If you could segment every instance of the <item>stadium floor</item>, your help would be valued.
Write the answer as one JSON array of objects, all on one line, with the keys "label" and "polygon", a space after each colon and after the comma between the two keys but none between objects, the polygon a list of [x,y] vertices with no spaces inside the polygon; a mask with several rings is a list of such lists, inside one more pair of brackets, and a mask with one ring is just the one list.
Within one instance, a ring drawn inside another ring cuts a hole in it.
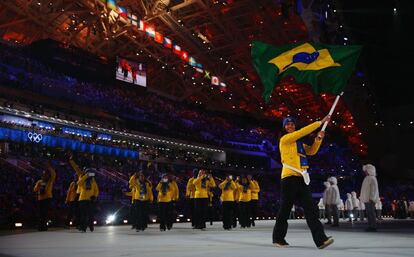
[{"label": "stadium floor", "polygon": [[160,232],[157,225],[152,224],[147,231],[138,233],[130,229],[130,226],[109,226],[97,227],[94,233],[81,233],[74,229],[68,230],[58,229],[46,232],[32,232],[4,234],[0,237],[0,256],[49,257],[78,257],[103,257],[124,256],[155,257],[162,256],[175,257],[198,256],[202,257],[225,256],[250,257],[279,256],[354,256],[363,257],[373,256],[377,257],[388,256],[414,256],[414,220],[384,220],[379,227],[379,232],[373,233],[363,232],[364,224],[355,224],[343,223],[341,227],[334,229],[326,226],[327,234],[334,237],[335,243],[327,249],[319,250],[315,248],[309,231],[304,220],[298,220],[290,221],[287,240],[292,246],[284,249],[276,248],[271,244],[271,238],[274,221],[257,221],[256,227],[245,230],[238,228],[231,231],[225,231],[221,229],[221,223],[217,222],[212,226],[208,226],[207,231],[197,231],[189,228],[189,223],[175,224],[172,231]]}]

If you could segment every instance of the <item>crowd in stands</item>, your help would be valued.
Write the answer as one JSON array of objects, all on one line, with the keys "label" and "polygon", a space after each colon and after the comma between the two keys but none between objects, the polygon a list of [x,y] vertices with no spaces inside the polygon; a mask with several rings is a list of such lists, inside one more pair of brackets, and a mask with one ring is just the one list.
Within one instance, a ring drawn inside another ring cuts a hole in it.
[{"label": "crowd in stands", "polygon": [[[149,93],[138,92],[120,87],[110,87],[102,84],[82,81],[76,78],[61,74],[31,56],[23,50],[6,46],[0,50],[0,85],[28,90],[57,99],[67,100],[75,104],[97,107],[118,116],[124,120],[131,120],[140,124],[139,129],[144,132],[151,132],[155,129],[158,134],[171,137],[178,137],[187,140],[223,146],[229,145],[233,147],[237,146],[252,149],[252,146],[247,146],[226,143],[229,141],[253,144],[263,144],[263,139],[276,144],[275,132],[252,124],[248,124],[232,116],[232,121],[222,115],[204,110],[200,111],[186,103],[180,103]],[[43,108],[38,106],[39,112]]]}]

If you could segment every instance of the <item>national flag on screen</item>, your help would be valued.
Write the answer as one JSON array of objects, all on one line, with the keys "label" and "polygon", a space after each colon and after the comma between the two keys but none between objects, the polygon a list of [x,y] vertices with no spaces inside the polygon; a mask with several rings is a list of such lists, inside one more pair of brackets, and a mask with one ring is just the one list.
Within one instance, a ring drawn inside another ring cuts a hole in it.
[{"label": "national flag on screen", "polygon": [[295,43],[277,47],[258,41],[253,41],[251,52],[253,64],[261,80],[264,87],[263,98],[268,101],[274,88],[284,77],[289,76],[294,77],[297,83],[309,83],[312,87],[313,91],[318,94],[323,92],[327,92],[338,95],[342,92],[347,83],[347,81],[355,68],[362,46],[351,46],[329,45],[314,43]]},{"label": "national flag on screen", "polygon": [[196,67],[197,64],[195,58],[193,57],[189,57],[189,60],[188,61],[191,66]]},{"label": "national flag on screen", "polygon": [[147,25],[145,30],[148,36],[153,37],[155,37],[155,31],[154,27],[150,26]]},{"label": "national flag on screen", "polygon": [[120,16],[124,18],[128,18],[126,17],[128,16],[126,8],[118,6],[117,7],[117,11]]},{"label": "national flag on screen", "polygon": [[214,85],[218,86],[220,83],[219,78],[216,76],[211,76],[211,84]]},{"label": "national flag on screen", "polygon": [[138,26],[138,20],[137,16],[132,14],[128,14],[128,18],[130,23],[135,26]]},{"label": "national flag on screen", "polygon": [[171,39],[164,37],[164,46],[167,48],[172,48],[172,43]]},{"label": "national flag on screen", "polygon": [[173,48],[173,53],[178,54],[176,55],[181,55],[181,47],[177,45],[174,45]]},{"label": "national flag on screen", "polygon": [[181,54],[180,58],[184,61],[187,62],[189,61],[189,57],[188,52],[184,51],[182,51]]},{"label": "national flag on screen", "polygon": [[226,92],[227,91],[227,87],[225,83],[224,82],[220,82],[220,86],[219,90],[222,92]]},{"label": "national flag on screen", "polygon": [[146,29],[147,24],[143,21],[141,20],[139,20],[139,25],[138,29],[141,31],[145,31]]},{"label": "national flag on screen", "polygon": [[204,70],[203,69],[198,67],[194,67],[196,71],[200,73],[204,73]]},{"label": "national flag on screen", "polygon": [[162,34],[158,32],[155,32],[155,36],[154,41],[161,44],[164,42],[164,38]]}]

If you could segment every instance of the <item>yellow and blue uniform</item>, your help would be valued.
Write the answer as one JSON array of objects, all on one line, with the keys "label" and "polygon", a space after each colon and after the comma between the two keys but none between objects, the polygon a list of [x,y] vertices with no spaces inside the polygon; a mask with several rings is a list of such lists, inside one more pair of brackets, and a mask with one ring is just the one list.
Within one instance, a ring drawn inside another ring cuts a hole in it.
[{"label": "yellow and blue uniform", "polygon": [[[297,169],[302,170],[307,169],[308,167],[306,159],[306,155],[315,155],[319,149],[321,144],[322,140],[318,138],[315,138],[314,143],[310,146],[299,141],[303,137],[311,133],[320,127],[321,123],[319,120],[301,129],[285,135],[280,139],[279,147],[281,155],[281,162]],[[281,179],[291,176],[296,176],[300,177],[302,175],[297,172],[293,170],[283,166],[282,171]]]},{"label": "yellow and blue uniform", "polygon": [[255,180],[251,180],[252,185],[251,194],[251,200],[259,200],[259,197],[260,187],[257,181]]},{"label": "yellow and blue uniform", "polygon": [[193,183],[195,178],[193,177],[191,177],[188,181],[186,189],[186,197],[189,197],[191,199],[195,198],[195,190],[196,190],[194,185]]},{"label": "yellow and blue uniform", "polygon": [[47,182],[42,181],[44,180],[39,180],[37,181],[33,190],[34,192],[38,194],[37,196],[37,200],[41,200],[50,199],[53,197],[53,193],[52,192],[54,183],[56,178],[56,174],[55,170],[51,167],[49,165],[48,169],[50,173],[50,176]]},{"label": "yellow and blue uniform", "polygon": [[172,200],[173,201],[178,201],[179,199],[179,192],[178,183],[177,185],[176,181],[171,181],[170,183],[173,189]]},{"label": "yellow and blue uniform", "polygon": [[[203,175],[205,176],[200,176],[193,180],[193,184],[195,187],[195,194],[194,198],[198,199],[199,198],[208,198],[208,196],[209,188],[216,187],[216,185],[214,180],[212,177],[208,178],[207,179],[207,175]],[[205,184],[203,187],[203,177],[205,180]]]},{"label": "yellow and blue uniform", "polygon": [[90,188],[87,188],[86,181],[88,178],[89,177],[87,173],[80,177],[77,183],[78,185],[79,193],[80,191],[79,201],[89,200],[93,197],[97,198],[99,194],[99,188],[94,177],[91,178],[91,184]]},{"label": "yellow and blue uniform", "polygon": [[219,187],[221,190],[222,191],[220,199],[224,202],[227,201],[234,202],[234,192],[236,189],[236,185],[234,181],[230,180],[224,180],[223,182],[219,184]]},{"label": "yellow and blue uniform", "polygon": [[161,182],[157,185],[156,189],[158,193],[158,197],[157,199],[159,203],[162,202],[171,202],[173,199],[175,191],[171,183],[169,181],[168,183],[165,192],[163,192],[163,183]]}]

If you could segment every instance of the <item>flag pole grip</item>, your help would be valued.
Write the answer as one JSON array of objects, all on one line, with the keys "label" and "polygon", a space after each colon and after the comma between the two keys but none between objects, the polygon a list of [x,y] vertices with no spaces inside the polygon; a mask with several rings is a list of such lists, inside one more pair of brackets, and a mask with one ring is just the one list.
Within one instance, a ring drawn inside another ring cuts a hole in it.
[{"label": "flag pole grip", "polygon": [[[334,109],[335,109],[340,97],[345,93],[343,92],[342,92],[338,95],[337,95],[335,100],[330,110],[328,115],[331,116],[332,116],[332,115],[334,111]],[[323,125],[323,126],[321,130],[321,131],[325,131],[326,128],[328,124],[328,122],[325,122]]]}]

